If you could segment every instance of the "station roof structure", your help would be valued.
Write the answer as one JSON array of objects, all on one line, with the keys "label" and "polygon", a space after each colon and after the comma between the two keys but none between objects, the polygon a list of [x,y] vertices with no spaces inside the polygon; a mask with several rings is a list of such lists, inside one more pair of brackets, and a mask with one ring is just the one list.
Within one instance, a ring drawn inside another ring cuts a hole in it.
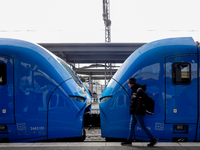
[{"label": "station roof structure", "polygon": [[128,57],[131,54],[137,49],[146,43],[40,43],[39,45],[43,46],[44,47],[53,53],[67,62],[72,64],[75,63],[123,63]]},{"label": "station roof structure", "polygon": [[[117,70],[116,67],[112,67],[112,63],[113,64],[123,63],[134,51],[146,43],[40,43],[38,44],[42,46],[61,58],[69,64],[73,66],[77,74],[81,75],[92,76],[92,80],[101,80],[105,78],[108,79],[112,77]],[[91,65],[87,67],[78,68],[75,68],[75,64],[84,64],[82,63],[87,63]]]}]

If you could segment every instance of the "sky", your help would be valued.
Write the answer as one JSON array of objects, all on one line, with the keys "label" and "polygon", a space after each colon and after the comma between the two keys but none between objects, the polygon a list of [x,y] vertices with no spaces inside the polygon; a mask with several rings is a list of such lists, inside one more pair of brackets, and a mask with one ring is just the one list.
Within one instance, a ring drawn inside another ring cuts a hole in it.
[{"label": "sky", "polygon": [[[0,37],[21,39],[39,43],[105,43],[105,29],[102,15],[103,11],[103,0],[0,0]],[[193,37],[195,41],[200,41],[200,20],[198,16],[200,15],[199,6],[199,0],[110,0],[111,39],[111,43],[145,43],[165,38],[178,37]]]}]

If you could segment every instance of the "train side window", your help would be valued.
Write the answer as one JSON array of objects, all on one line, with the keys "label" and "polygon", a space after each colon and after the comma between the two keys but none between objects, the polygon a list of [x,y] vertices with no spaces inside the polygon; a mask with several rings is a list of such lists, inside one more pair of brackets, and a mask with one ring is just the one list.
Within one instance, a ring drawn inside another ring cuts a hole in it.
[{"label": "train side window", "polygon": [[189,85],[191,82],[191,64],[189,63],[181,63],[183,62],[177,63],[178,62],[172,64],[172,78],[173,84],[178,85]]},{"label": "train side window", "polygon": [[7,83],[7,65],[4,63],[0,63],[0,85],[6,85]]}]

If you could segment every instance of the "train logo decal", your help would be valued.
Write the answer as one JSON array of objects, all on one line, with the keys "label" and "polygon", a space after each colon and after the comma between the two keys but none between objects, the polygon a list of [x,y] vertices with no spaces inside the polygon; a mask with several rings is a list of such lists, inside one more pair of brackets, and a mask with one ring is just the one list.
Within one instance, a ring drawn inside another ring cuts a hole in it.
[{"label": "train logo decal", "polygon": [[77,87],[77,90],[80,95],[85,95],[85,93],[83,91],[80,87]]},{"label": "train logo decal", "polygon": [[164,130],[164,123],[155,123],[155,130]]},{"label": "train logo decal", "polygon": [[24,123],[17,123],[17,130],[26,130],[26,124]]}]

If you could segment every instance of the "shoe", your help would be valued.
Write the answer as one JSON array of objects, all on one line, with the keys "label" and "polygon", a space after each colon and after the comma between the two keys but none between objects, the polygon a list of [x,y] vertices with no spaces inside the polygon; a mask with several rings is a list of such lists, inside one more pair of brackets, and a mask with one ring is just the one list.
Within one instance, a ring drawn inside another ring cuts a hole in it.
[{"label": "shoe", "polygon": [[126,140],[126,141],[121,143],[122,146],[127,145],[132,145],[132,141],[130,140]]},{"label": "shoe", "polygon": [[147,146],[149,147],[153,146],[157,144],[157,141],[154,137],[154,140],[153,138]]}]

